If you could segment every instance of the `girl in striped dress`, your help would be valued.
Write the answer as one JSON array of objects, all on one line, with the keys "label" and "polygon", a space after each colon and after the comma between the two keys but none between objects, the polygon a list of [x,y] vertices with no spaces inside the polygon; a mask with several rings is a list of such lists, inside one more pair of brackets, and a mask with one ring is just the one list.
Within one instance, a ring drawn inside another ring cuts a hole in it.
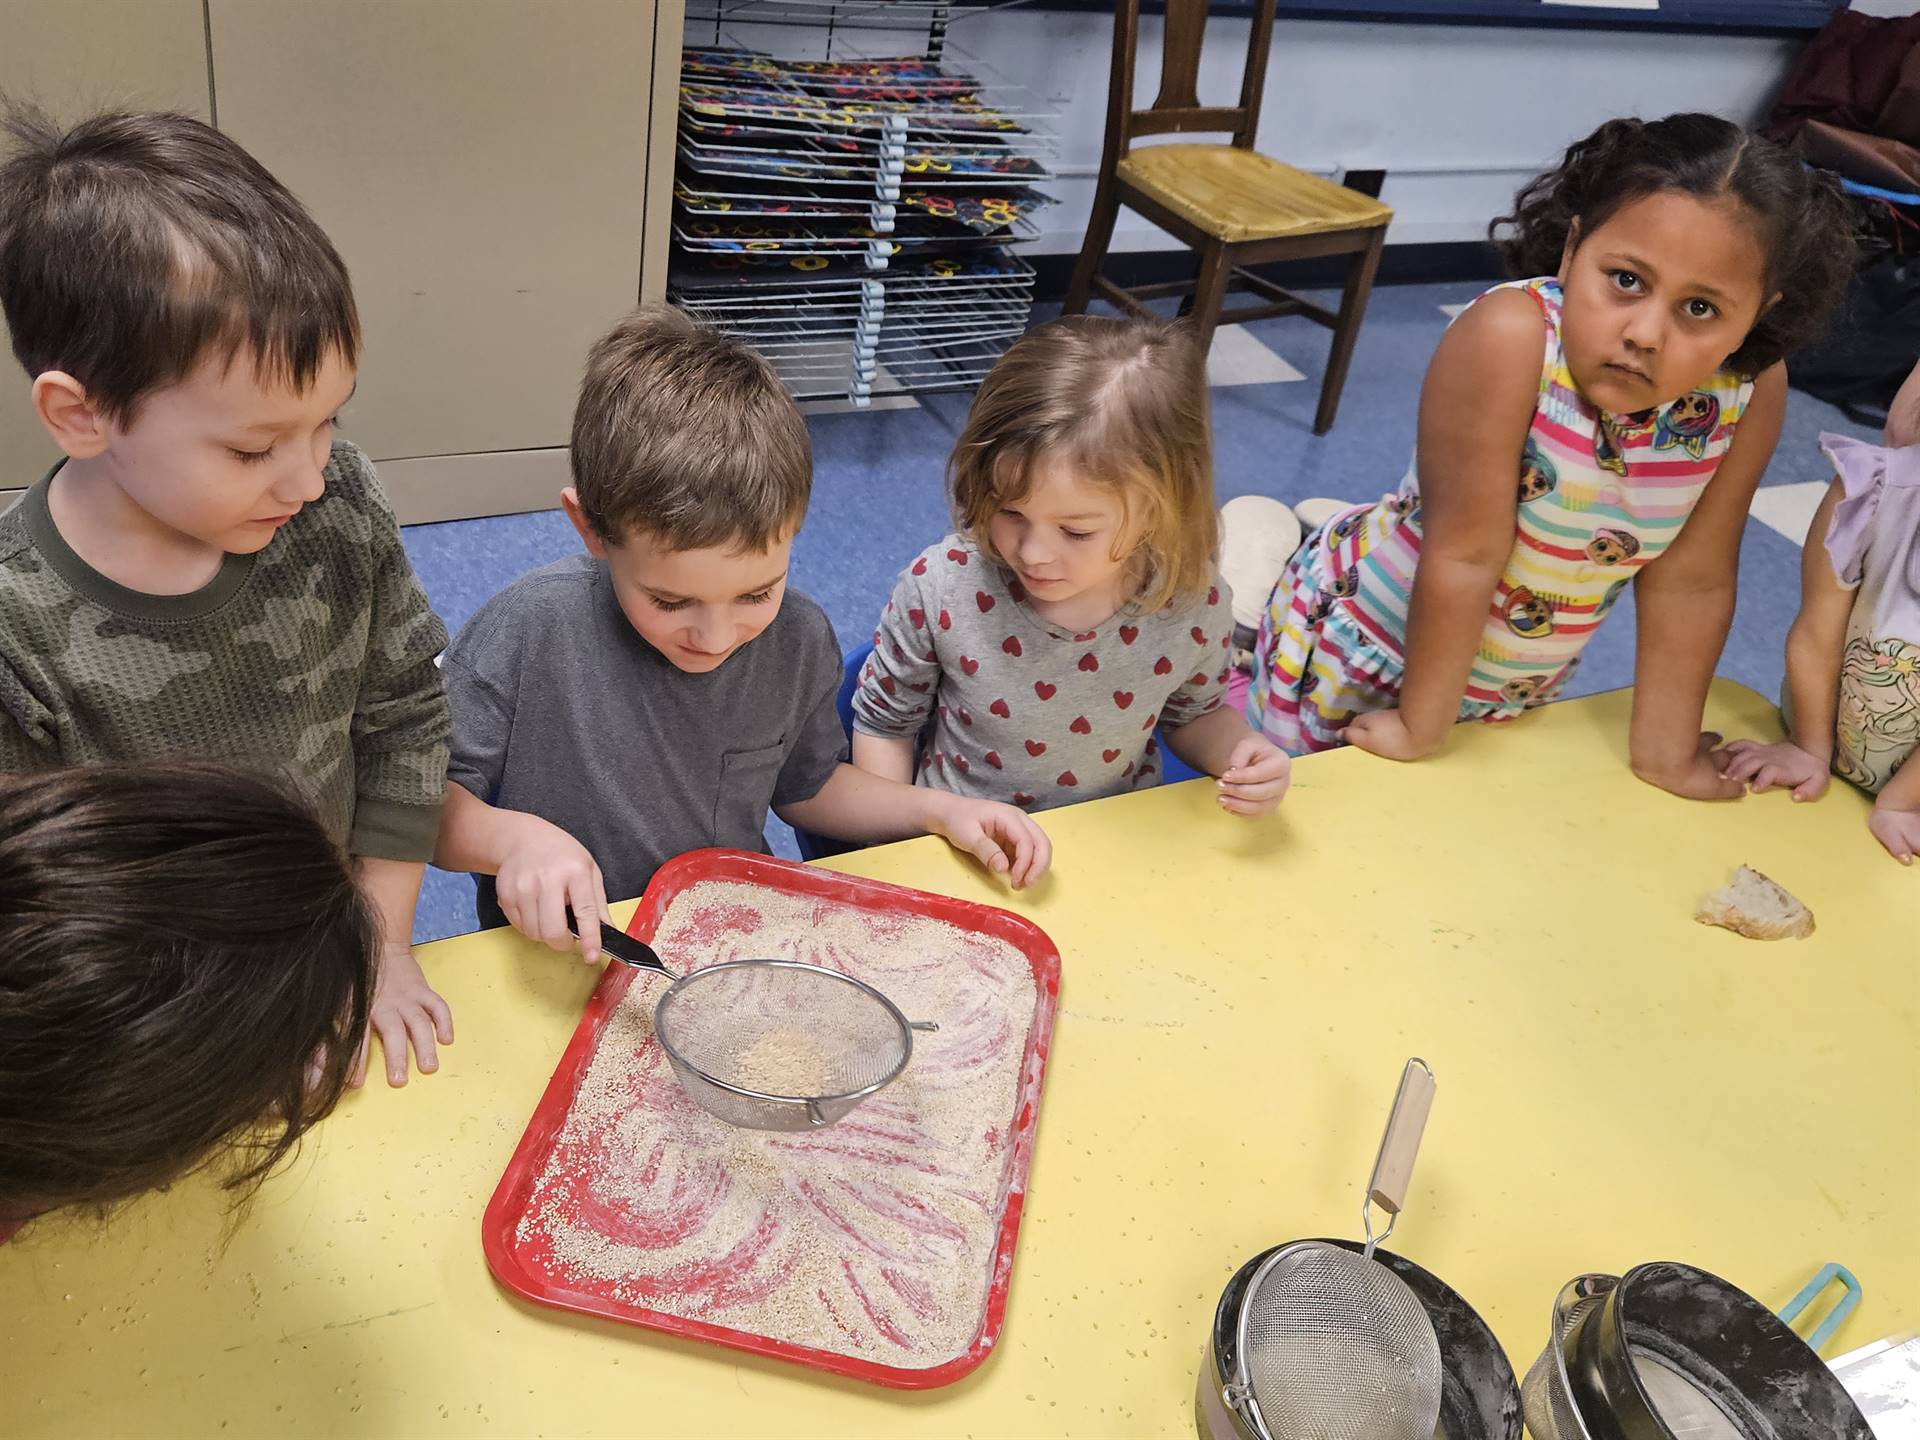
[{"label": "girl in striped dress", "polygon": [[1439,750],[1455,720],[1507,720],[1563,691],[1591,634],[1637,575],[1639,636],[1630,750],[1636,774],[1679,795],[1730,799],[1741,787],[1721,774],[1700,723],[1709,682],[1733,612],[1738,554],[1749,502],[1778,437],[1787,386],[1782,358],[1831,311],[1850,271],[1850,217],[1835,188],[1785,152],[1714,116],[1676,115],[1654,123],[1616,119],[1569,149],[1561,166],[1522,189],[1502,243],[1509,265],[1529,278],[1488,291],[1451,326],[1429,367],[1421,400],[1417,462],[1397,494],[1333,517],[1302,544],[1271,594],[1257,639],[1249,718],[1296,755],[1349,742],[1389,758],[1412,761]]}]

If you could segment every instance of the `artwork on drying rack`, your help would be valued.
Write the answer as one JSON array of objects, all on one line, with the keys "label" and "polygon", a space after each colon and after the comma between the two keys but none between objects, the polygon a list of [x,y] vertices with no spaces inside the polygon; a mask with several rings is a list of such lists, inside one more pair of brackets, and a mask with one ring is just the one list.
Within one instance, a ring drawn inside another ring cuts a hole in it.
[{"label": "artwork on drying rack", "polygon": [[950,63],[924,58],[792,60],[718,43],[684,49],[669,298],[710,324],[765,348],[796,396],[864,400],[880,391],[955,389],[975,385],[1026,324],[1032,305],[1033,270],[1005,247],[1037,234],[1031,215],[1053,200],[1035,186],[1048,180],[1052,141],[1031,127],[1041,108]]},{"label": "artwork on drying rack", "polygon": [[883,235],[867,224],[810,224],[804,221],[762,217],[677,217],[674,235],[689,249],[712,251],[830,253],[840,251],[863,251],[883,241],[890,256],[909,245],[922,252],[939,247],[968,247],[994,243],[1003,238],[1007,224],[982,233],[935,217],[909,215],[900,219],[893,230]]},{"label": "artwork on drying rack", "polygon": [[[751,254],[684,254],[675,255],[669,277],[669,291],[689,289],[721,289],[763,284],[769,271],[784,272],[793,279],[858,281],[878,277],[857,257],[834,259],[816,255],[791,257]],[[975,255],[916,259],[880,272],[889,283],[898,280],[934,286],[948,283],[1019,278],[1030,282],[1033,272],[1024,262],[1005,250],[992,250]]]},{"label": "artwork on drying rack", "polygon": [[975,78],[945,70],[941,65],[917,56],[858,60],[781,60],[758,52],[732,47],[684,47],[682,54],[682,74],[707,78],[721,78],[773,86],[786,85],[846,97],[875,96],[898,99],[928,99],[975,95],[981,86]]},{"label": "artwork on drying rack", "polygon": [[[981,100],[978,80],[949,73],[920,61],[832,62],[781,61],[745,50],[684,50],[681,91],[683,112],[718,117],[781,117],[820,124],[872,128],[890,114],[908,117],[917,128],[1022,134],[1028,129],[1017,118]],[[906,67],[916,67],[924,73],[915,81]]]},{"label": "artwork on drying rack", "polygon": [[[688,215],[717,215],[870,218],[871,201],[840,196],[826,196],[802,186],[789,186],[783,191],[744,192],[695,186],[684,176],[676,180],[675,196]],[[916,211],[987,235],[1010,228],[1044,206],[1055,203],[1052,197],[1025,187],[972,194],[955,189],[904,189],[896,206],[900,212]]]},{"label": "artwork on drying rack", "polygon": [[[679,154],[694,170],[717,175],[771,176],[873,186],[876,168],[871,164],[857,165],[826,155],[811,156],[796,152],[764,150],[742,147],[708,146],[682,137]],[[1043,167],[1031,159],[1015,156],[995,157],[919,152],[905,156],[903,175],[928,183],[952,177],[977,178],[1039,179],[1047,176]]]}]

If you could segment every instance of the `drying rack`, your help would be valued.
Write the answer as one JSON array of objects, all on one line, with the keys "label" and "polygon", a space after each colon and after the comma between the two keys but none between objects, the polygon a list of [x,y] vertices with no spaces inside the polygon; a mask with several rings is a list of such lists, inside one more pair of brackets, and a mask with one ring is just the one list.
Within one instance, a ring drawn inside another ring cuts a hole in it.
[{"label": "drying rack", "polygon": [[686,10],[669,299],[704,323],[754,344],[772,360],[798,400],[842,400],[864,408],[877,396],[972,388],[1026,327],[1035,274],[1012,248],[1039,235],[1033,212],[1048,204],[1057,156],[1057,115],[951,43],[950,24],[997,7],[877,0],[695,0]]}]

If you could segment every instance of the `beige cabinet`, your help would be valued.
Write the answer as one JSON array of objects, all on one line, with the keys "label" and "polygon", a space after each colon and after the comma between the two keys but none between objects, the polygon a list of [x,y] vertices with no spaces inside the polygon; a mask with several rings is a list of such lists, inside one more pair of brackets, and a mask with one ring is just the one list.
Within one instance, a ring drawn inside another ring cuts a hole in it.
[{"label": "beige cabinet", "polygon": [[[650,155],[654,132],[656,53],[678,74],[678,0],[569,0],[563,4],[501,0],[208,0],[217,121],[304,199],[340,250],[353,275],[365,333],[359,390],[342,427],[373,456],[405,520],[553,506],[564,475],[564,452],[581,365],[590,342],[641,295],[649,219]],[[671,148],[660,171],[660,208],[671,200]]]},{"label": "beige cabinet", "polygon": [[[37,104],[64,123],[109,108],[179,110],[205,119],[210,115],[209,78],[202,0],[0,0],[0,95]],[[12,359],[10,343],[0,351],[0,483],[0,493],[36,480],[59,454],[31,412],[28,378]]]},{"label": "beige cabinet", "polygon": [[[552,507],[563,481],[572,406],[587,346],[624,308],[664,291],[682,0],[96,0],[0,0],[0,88],[39,75],[71,96],[61,113],[78,115],[102,102],[165,103],[208,113],[306,202],[352,271],[365,336],[357,395],[343,416],[343,430],[373,456],[404,521]],[[0,413],[0,450],[16,475],[37,455],[19,397]],[[103,11],[129,21],[109,42],[99,39]],[[23,60],[20,13],[27,44],[43,58]]]}]

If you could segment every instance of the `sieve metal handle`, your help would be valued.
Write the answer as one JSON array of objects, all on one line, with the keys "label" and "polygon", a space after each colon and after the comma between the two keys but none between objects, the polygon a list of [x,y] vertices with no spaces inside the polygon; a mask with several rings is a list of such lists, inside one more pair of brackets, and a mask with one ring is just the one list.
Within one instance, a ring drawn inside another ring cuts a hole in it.
[{"label": "sieve metal handle", "polygon": [[[1436,1080],[1430,1067],[1418,1057],[1409,1060],[1404,1069],[1368,1185],[1363,1210],[1368,1243],[1366,1253],[1370,1259],[1376,1244],[1390,1234],[1404,1203],[1436,1089]],[[1376,1237],[1372,1228],[1372,1206],[1378,1204],[1391,1218],[1386,1231]]]}]

